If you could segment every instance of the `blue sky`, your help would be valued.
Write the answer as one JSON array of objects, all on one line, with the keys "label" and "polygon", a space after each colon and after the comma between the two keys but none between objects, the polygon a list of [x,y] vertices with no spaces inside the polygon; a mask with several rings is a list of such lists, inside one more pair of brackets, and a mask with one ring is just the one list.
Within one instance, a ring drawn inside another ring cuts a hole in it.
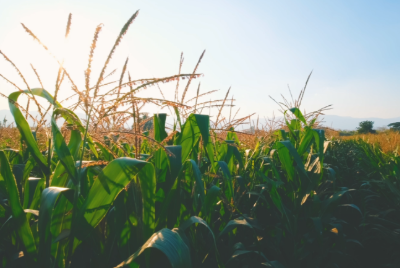
[{"label": "blue sky", "polygon": [[[200,1],[156,0],[138,1],[106,0],[86,1],[28,1],[3,1],[0,11],[0,49],[14,61],[31,82],[31,87],[38,86],[28,63],[35,64],[48,91],[53,92],[57,70],[55,63],[23,30],[20,25],[21,21],[32,29],[46,44],[58,45],[51,40],[62,40],[68,14],[73,13],[72,35],[75,31],[75,43],[71,40],[71,59],[69,70],[83,86],[83,71],[86,67],[90,43],[96,25],[103,22],[104,30],[99,37],[99,45],[94,64],[101,64],[124,23],[139,8],[140,13],[116,54],[110,68],[121,68],[126,57],[130,58],[129,69],[133,77],[156,77],[177,74],[180,52],[184,52],[183,72],[191,72],[201,52],[206,48],[206,53],[198,71],[206,75],[201,80],[201,92],[220,88],[213,98],[223,98],[229,86],[242,115],[253,113],[269,117],[278,108],[268,95],[280,100],[280,93],[288,97],[288,83],[295,96],[299,93],[309,73],[314,70],[303,103],[303,109],[311,111],[332,103],[335,108],[327,113],[344,116],[392,118],[400,116],[400,19],[400,1],[234,1]],[[0,58],[0,73],[15,81],[22,87],[22,82],[4,60]],[[0,80],[0,92],[7,94],[15,90],[8,84]],[[172,98],[174,85],[163,89],[167,98]],[[0,99],[0,110],[8,107],[5,99]],[[198,81],[192,85],[190,94],[194,95]],[[156,89],[147,93],[152,96],[159,94]],[[67,97],[67,91],[62,91],[60,97]]]}]

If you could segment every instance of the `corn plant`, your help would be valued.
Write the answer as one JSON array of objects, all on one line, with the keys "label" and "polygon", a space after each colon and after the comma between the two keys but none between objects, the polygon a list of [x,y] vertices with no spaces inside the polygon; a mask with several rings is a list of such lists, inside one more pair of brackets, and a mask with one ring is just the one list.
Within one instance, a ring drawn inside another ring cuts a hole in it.
[{"label": "corn plant", "polygon": [[[234,98],[229,99],[230,88],[223,100],[201,102],[200,98],[213,92],[200,93],[200,83],[195,98],[184,101],[192,81],[200,75],[196,72],[204,55],[204,51],[191,74],[182,74],[183,53],[180,60],[179,73],[168,77],[132,80],[128,70],[128,60],[124,63],[117,87],[105,81],[116,72],[107,73],[107,68],[117,47],[138,13],[136,12],[121,30],[94,86],[90,85],[91,65],[101,25],[96,28],[85,75],[85,89],[80,91],[59,59],[54,59],[60,64],[54,95],[43,88],[31,88],[11,60],[1,53],[19,74],[27,87],[6,96],[20,136],[19,147],[0,149],[0,267],[276,267],[356,267],[370,263],[362,256],[388,243],[394,249],[380,254],[391,261],[383,262],[383,256],[375,265],[399,263],[394,250],[398,240],[398,155],[385,155],[379,149],[364,142],[344,142],[327,140],[324,130],[318,128],[318,115],[327,107],[305,115],[299,110],[305,87],[296,101],[280,103],[284,117],[282,129],[271,129],[265,134],[258,128],[252,133],[237,132],[237,128],[251,117],[236,118],[232,113]],[[137,94],[148,87],[172,81],[178,82],[174,101],[166,100],[160,88],[160,98],[143,98]],[[167,127],[167,113],[157,113],[150,117],[141,110],[147,102],[174,109],[175,118],[173,127]],[[79,98],[73,105],[65,108],[57,96],[64,78],[71,82],[74,96]],[[42,116],[34,130],[28,124],[29,104],[36,104]],[[31,30],[23,25],[26,30],[44,49],[49,50]],[[203,109],[219,108],[216,117],[202,113]],[[18,103],[21,95],[28,96],[28,106],[24,108]],[[179,84],[185,77],[188,81],[179,99]],[[83,122],[74,111],[79,107],[87,116]],[[51,125],[45,126],[44,115],[51,113]],[[39,104],[40,97],[50,103],[46,109]],[[229,119],[224,117],[223,107],[230,107]],[[134,119],[131,128],[123,127],[129,119]],[[66,38],[70,32],[71,15],[68,20]],[[56,122],[61,117],[65,122],[61,128]],[[253,147],[246,145],[251,140]]]}]

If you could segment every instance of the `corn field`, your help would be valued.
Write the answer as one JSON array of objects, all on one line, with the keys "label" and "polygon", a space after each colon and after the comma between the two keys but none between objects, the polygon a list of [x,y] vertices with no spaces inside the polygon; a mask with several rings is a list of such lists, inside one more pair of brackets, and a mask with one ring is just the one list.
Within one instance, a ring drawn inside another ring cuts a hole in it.
[{"label": "corn field", "polygon": [[[318,117],[327,107],[309,114],[302,113],[300,107],[305,88],[297,100],[279,102],[285,121],[257,128],[253,133],[236,130],[251,117],[238,118],[233,110],[235,99],[227,94],[222,100],[203,100],[214,91],[201,93],[198,85],[196,98],[185,99],[191,84],[202,75],[197,71],[204,54],[200,58],[192,73],[182,75],[183,54],[180,60],[178,74],[167,77],[132,80],[125,61],[117,81],[107,81],[116,73],[107,69],[114,53],[138,13],[137,11],[123,27],[96,81],[91,85],[91,64],[102,25],[96,27],[85,76],[85,84],[79,89],[63,65],[63,61],[54,56],[49,49],[26,25],[22,27],[60,64],[54,94],[42,87],[31,88],[15,64],[1,51],[2,55],[18,73],[26,86],[24,90],[2,75],[1,76],[18,89],[6,97],[17,128],[1,128],[1,135],[8,131],[15,139],[2,145],[0,155],[0,267],[175,267],[275,267],[399,267],[400,263],[400,187],[400,158],[394,153],[386,153],[362,140],[332,140],[318,125]],[[149,87],[157,87],[165,83],[177,83],[174,100],[166,100],[160,88],[160,98],[143,98],[137,94]],[[174,117],[174,124],[169,128],[166,112],[149,116],[140,111],[148,104],[166,107]],[[71,99],[76,99],[73,105],[65,107],[57,97],[64,79],[71,84]],[[42,118],[35,118],[36,128],[28,125],[29,105],[37,106]],[[18,100],[21,95],[28,97],[27,108],[20,105]],[[81,120],[76,113],[77,108],[85,112],[86,118]],[[45,114],[51,114],[51,123],[46,125]],[[179,83],[186,84],[179,98]],[[69,34],[71,22],[70,15],[65,36]],[[47,108],[40,104],[39,99],[47,100]],[[213,108],[216,113],[211,116],[205,113]],[[130,128],[123,127],[130,120],[134,120]],[[56,121],[60,119],[65,120],[61,128]]]}]

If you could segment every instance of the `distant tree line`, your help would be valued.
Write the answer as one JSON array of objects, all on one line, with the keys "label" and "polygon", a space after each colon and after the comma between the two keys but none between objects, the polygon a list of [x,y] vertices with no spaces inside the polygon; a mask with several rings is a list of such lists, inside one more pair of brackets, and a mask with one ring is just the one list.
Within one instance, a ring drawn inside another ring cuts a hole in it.
[{"label": "distant tree line", "polygon": [[372,121],[370,121],[366,120],[368,121],[363,121],[359,123],[359,127],[357,129],[358,134],[376,133],[376,130],[373,129],[374,122]]},{"label": "distant tree line", "polygon": [[[374,129],[373,128],[374,123],[375,122],[371,121],[366,120],[368,121],[363,121],[359,123],[359,127],[356,128],[356,131],[340,131],[340,136],[351,136],[357,134],[366,134],[371,133],[373,134],[378,132]],[[395,122],[388,125],[389,128],[390,126],[390,130],[395,131],[400,131],[400,122]]]},{"label": "distant tree line", "polygon": [[388,125],[389,126],[391,130],[400,131],[400,122],[395,122]]}]

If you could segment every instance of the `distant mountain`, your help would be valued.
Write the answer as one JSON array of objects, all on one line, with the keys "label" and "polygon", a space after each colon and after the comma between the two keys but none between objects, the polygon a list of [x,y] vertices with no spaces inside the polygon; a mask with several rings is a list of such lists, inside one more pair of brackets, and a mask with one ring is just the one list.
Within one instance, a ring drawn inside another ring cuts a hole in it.
[{"label": "distant mountain", "polygon": [[[322,125],[333,128],[339,130],[354,130],[358,127],[360,122],[368,120],[374,122],[374,128],[385,127],[389,124],[395,122],[400,122],[400,117],[391,118],[387,119],[370,117],[371,118],[356,118],[343,116],[331,115],[325,115],[321,118],[324,118]],[[0,120],[3,124],[4,117],[7,121],[7,125],[8,125],[14,122],[13,116],[9,110],[0,110]],[[32,119],[28,117],[28,122],[31,126],[35,125]],[[31,112],[33,117],[39,117],[39,112]],[[85,119],[85,115],[79,113],[77,114],[81,119]],[[50,115],[47,115],[46,118],[48,123],[50,123]],[[169,118],[170,123],[172,123],[171,118]],[[126,124],[131,125],[131,121]],[[63,123],[60,119],[59,124]]]},{"label": "distant mountain", "polygon": [[[7,120],[6,123],[7,126],[13,123],[15,127],[14,119],[10,111],[11,110],[0,110],[0,121],[2,125],[3,123],[3,119]],[[50,124],[51,116],[51,112],[49,111],[45,118],[47,120],[46,125],[48,125]],[[40,118],[40,116],[39,112],[35,111],[30,112],[30,114],[35,118]],[[30,126],[36,125],[35,123],[34,125],[34,121],[29,115],[27,120]],[[83,119],[86,117],[82,114],[78,114],[80,113],[76,114],[82,119]],[[63,123],[62,119],[61,121],[60,119],[57,124],[60,125],[64,124]]]},{"label": "distant mountain", "polygon": [[[356,118],[344,116],[332,115],[324,115],[319,117],[319,121],[323,120],[322,121],[321,125],[327,127],[332,128],[336,130],[347,130],[352,131],[359,127],[359,123],[363,121],[374,121],[374,129],[378,129],[384,127],[389,128],[388,124],[396,122],[400,122],[400,117],[390,118],[378,118],[372,117],[360,118]],[[265,119],[260,119],[260,126],[266,123]],[[280,116],[274,118],[277,120],[281,120],[284,118]]]},{"label": "distant mountain", "polygon": [[368,120],[369,121],[373,121],[374,123],[374,129],[382,127],[387,127],[388,124],[395,122],[400,122],[400,117],[391,118],[387,119],[370,117],[368,118],[357,118],[341,116],[333,115],[325,115],[321,118],[325,118],[323,120],[323,124],[324,126],[342,130],[354,130],[358,127],[360,122]]}]

